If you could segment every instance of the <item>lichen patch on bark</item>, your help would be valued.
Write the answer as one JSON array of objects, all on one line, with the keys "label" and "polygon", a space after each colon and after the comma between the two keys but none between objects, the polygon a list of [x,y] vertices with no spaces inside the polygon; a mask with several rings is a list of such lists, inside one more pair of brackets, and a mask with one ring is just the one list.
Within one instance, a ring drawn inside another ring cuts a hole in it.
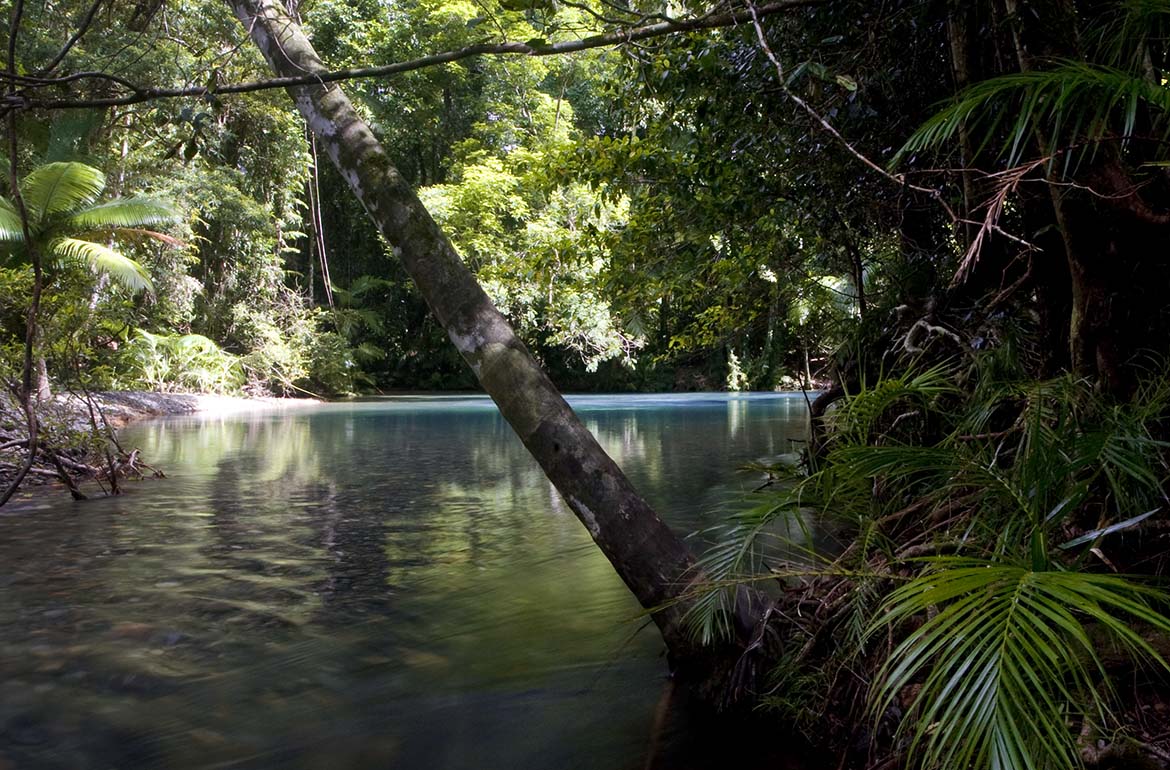
[{"label": "lichen patch on bark", "polygon": [[593,512],[582,502],[575,498],[571,497],[568,501],[571,507],[593,537],[596,538],[600,536],[600,528]]}]

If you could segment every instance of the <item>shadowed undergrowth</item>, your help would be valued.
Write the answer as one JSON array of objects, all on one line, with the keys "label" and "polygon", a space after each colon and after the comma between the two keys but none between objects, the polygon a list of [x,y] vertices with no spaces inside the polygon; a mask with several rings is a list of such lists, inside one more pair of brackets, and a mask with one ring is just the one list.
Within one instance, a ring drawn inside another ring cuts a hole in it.
[{"label": "shadowed undergrowth", "polygon": [[[708,642],[729,637],[738,584],[764,586],[773,599],[760,630],[740,658],[727,699],[754,698],[844,751],[851,766],[909,766],[929,768],[1055,768],[1102,766],[1123,754],[1158,762],[1166,755],[1154,728],[1135,717],[1166,675],[1167,594],[1163,589],[1167,462],[1166,419],[1170,393],[1163,370],[1150,371],[1133,402],[1115,403],[1072,376],[1036,382],[1014,368],[1009,347],[957,363],[909,367],[909,373],[865,384],[839,401],[823,420],[821,450],[801,464],[772,466],[758,503],[715,530],[716,542],[702,560],[712,582],[689,618],[695,633]],[[808,547],[812,527],[835,534],[828,549]],[[846,738],[860,723],[868,726],[851,743]]]}]

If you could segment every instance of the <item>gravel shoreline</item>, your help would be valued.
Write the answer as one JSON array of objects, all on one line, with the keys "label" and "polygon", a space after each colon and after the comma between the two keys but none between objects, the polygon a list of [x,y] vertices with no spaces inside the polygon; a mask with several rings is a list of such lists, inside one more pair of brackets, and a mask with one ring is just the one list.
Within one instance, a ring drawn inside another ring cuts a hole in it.
[{"label": "gravel shoreline", "polygon": [[[113,441],[108,440],[105,427],[93,432],[94,418],[113,432],[131,423],[166,416],[202,413],[222,415],[261,410],[289,410],[320,404],[320,400],[262,397],[241,397],[201,394],[124,391],[90,393],[88,401],[81,395],[60,394],[38,406],[38,454],[23,481],[18,500],[60,486],[67,488],[77,499],[86,496],[76,485],[89,479],[106,479],[109,484],[124,476],[141,476],[144,468],[150,471],[149,458],[140,458],[137,450],[126,452]],[[28,460],[27,426],[21,408],[10,398],[0,400],[0,491],[6,490]]]},{"label": "gravel shoreline", "polygon": [[[120,391],[116,392],[94,392],[91,396],[111,426],[118,428],[137,421],[163,416],[203,413],[229,414],[262,409],[290,410],[324,403],[320,400],[307,398],[241,397],[210,394],[168,393],[141,391]],[[54,400],[83,425],[89,425],[89,412],[83,398],[73,395],[61,395]]]}]

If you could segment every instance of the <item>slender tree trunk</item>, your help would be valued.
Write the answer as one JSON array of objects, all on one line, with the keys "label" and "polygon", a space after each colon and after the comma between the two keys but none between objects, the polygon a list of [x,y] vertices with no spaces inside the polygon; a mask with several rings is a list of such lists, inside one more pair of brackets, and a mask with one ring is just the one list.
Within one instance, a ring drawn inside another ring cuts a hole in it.
[{"label": "slender tree trunk", "polygon": [[[1050,164],[1047,173],[1055,221],[1063,239],[1070,291],[1068,331],[1069,361],[1073,373],[1095,379],[1100,389],[1119,397],[1128,396],[1133,386],[1133,359],[1141,343],[1121,328],[1117,311],[1127,293],[1115,278],[1145,254],[1128,248],[1127,225],[1099,196],[1121,200],[1137,196],[1116,151],[1107,146],[1080,179],[1080,186],[1094,192],[1090,195],[1060,177],[1061,160]],[[1072,0],[1045,0],[1027,5],[1017,0],[1003,0],[1021,72],[1033,70],[1036,59],[1080,58],[1076,8]],[[1043,156],[1060,151],[1043,129],[1036,128],[1036,141]]]},{"label": "slender tree trunk", "polygon": [[[964,0],[952,3],[947,15],[946,25],[955,90],[957,94],[970,84],[969,21],[972,10]],[[959,143],[961,164],[960,177],[963,196],[962,216],[970,219],[976,206],[974,182],[972,169],[975,162],[975,155],[967,126],[965,122],[959,126]],[[974,236],[974,225],[966,224],[961,227],[968,244]]]},{"label": "slender tree trunk", "polygon": [[45,403],[52,399],[52,390],[48,372],[46,359],[42,356],[36,360],[35,385],[35,401],[38,403]]},{"label": "slender tree trunk", "polygon": [[1030,256],[1032,273],[1031,286],[1034,291],[1039,324],[1041,367],[1039,374],[1042,378],[1051,378],[1071,368],[1071,351],[1069,330],[1072,313],[1072,288],[1063,235],[1051,224],[1056,220],[1051,197],[1046,190],[1024,190],[1021,202],[1025,231],[1037,234],[1031,237],[1040,250]]},{"label": "slender tree trunk", "polygon": [[[291,96],[319,142],[401,260],[433,312],[487,392],[635,596],[651,613],[677,663],[700,659],[680,619],[688,604],[679,600],[697,575],[691,551],[659,518],[578,419],[476,281],[338,85],[290,88]],[[278,75],[292,76],[326,69],[306,37],[275,0],[226,0]]]}]

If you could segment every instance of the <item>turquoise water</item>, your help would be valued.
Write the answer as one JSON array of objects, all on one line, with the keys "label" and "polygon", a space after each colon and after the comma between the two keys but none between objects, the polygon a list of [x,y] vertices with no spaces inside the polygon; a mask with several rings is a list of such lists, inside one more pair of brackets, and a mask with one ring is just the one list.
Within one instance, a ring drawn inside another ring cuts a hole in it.
[{"label": "turquoise water", "polygon": [[[0,512],[0,768],[715,768],[684,715],[669,708],[655,721],[666,683],[660,641],[610,567],[486,398],[451,396],[394,398],[279,412],[167,419],[133,426],[122,437],[169,477],[131,484],[124,496],[73,503],[62,492]],[[760,479],[735,472],[738,465],[793,451],[805,431],[805,400],[797,394],[576,397],[570,400],[605,447],[673,527],[687,533],[715,522]]]}]

